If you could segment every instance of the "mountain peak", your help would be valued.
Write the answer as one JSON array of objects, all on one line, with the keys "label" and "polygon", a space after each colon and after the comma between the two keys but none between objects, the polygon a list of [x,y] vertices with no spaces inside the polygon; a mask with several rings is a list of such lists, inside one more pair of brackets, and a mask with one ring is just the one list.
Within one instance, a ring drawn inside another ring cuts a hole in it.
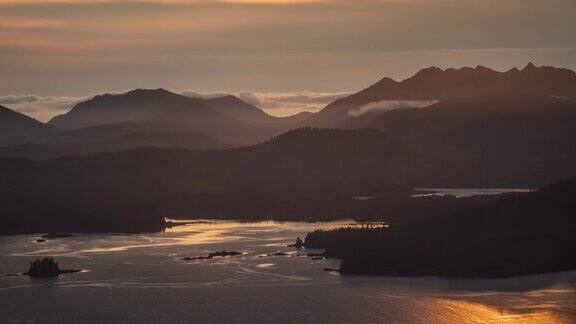
[{"label": "mountain peak", "polygon": [[445,71],[441,69],[441,68],[433,66],[431,67],[430,67],[422,69],[415,74],[414,77],[417,77],[426,75],[430,75],[443,72]]},{"label": "mountain peak", "polygon": [[177,95],[163,88],[153,89],[147,89],[139,88],[123,93],[106,93],[101,95],[97,95],[93,97],[78,104],[80,106],[84,104],[106,102],[110,100],[126,98],[141,98],[146,99],[154,97],[162,97],[170,95]]},{"label": "mountain peak", "polygon": [[531,62],[530,62],[521,70],[524,71],[529,71],[537,69],[537,67]]},{"label": "mountain peak", "polygon": [[246,104],[246,102],[245,102],[236,96],[234,95],[228,94],[230,95],[226,95],[219,97],[208,99],[206,100],[211,101],[219,101],[227,103]]},{"label": "mountain peak", "polygon": [[398,82],[389,77],[385,77],[383,78],[371,86],[370,88],[376,88],[380,87],[391,86],[398,83]]},{"label": "mountain peak", "polygon": [[360,91],[335,101],[307,120],[307,126],[336,127],[346,122],[353,117],[348,114],[349,111],[374,103],[403,100],[438,101],[461,98],[507,95],[523,95],[527,94],[552,95],[576,98],[576,72],[568,69],[544,66],[536,67],[533,63],[529,63],[522,70],[515,68],[502,72],[480,65],[473,67],[449,68],[430,67],[420,70],[414,75],[400,82],[394,82],[390,79],[386,78]]},{"label": "mountain peak", "polygon": [[487,67],[481,65],[477,65],[475,68],[476,71],[493,72],[494,72],[494,70]]},{"label": "mountain peak", "polygon": [[175,94],[167,90],[162,88],[154,89],[148,89],[138,88],[140,89],[135,89],[127,92],[123,95],[132,96],[155,95],[170,95]]}]

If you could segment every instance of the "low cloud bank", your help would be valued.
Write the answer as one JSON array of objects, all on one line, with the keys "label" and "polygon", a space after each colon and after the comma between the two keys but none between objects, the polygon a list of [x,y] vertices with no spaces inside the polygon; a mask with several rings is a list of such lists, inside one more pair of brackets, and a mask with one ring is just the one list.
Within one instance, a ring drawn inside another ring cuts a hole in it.
[{"label": "low cloud bank", "polygon": [[79,100],[79,98],[68,97],[50,96],[42,97],[44,96],[30,95],[0,95],[0,104],[16,104],[39,103],[46,103],[67,102]]},{"label": "low cloud bank", "polygon": [[[183,95],[191,97],[208,98],[212,98],[233,95],[250,104],[258,107],[265,111],[271,115],[280,116],[290,116],[304,111],[315,112],[320,110],[333,101],[351,94],[347,92],[314,92],[310,91],[292,92],[251,92],[247,91],[237,92],[202,92],[189,90],[180,92]],[[88,98],[76,97],[25,95],[0,95],[0,104],[8,108],[19,112],[44,122],[49,120],[56,115],[64,113],[68,111],[76,104]]]},{"label": "low cloud bank", "polygon": [[8,108],[44,122],[48,120],[57,114],[63,113],[69,110],[77,103],[82,100],[82,98],[70,97],[48,96],[26,95],[0,95],[0,105],[6,106]]},{"label": "low cloud bank", "polygon": [[349,116],[358,117],[368,113],[373,114],[379,114],[388,111],[407,108],[423,108],[428,107],[439,102],[436,100],[385,100],[383,101],[373,102],[362,106],[358,108],[348,111]]}]

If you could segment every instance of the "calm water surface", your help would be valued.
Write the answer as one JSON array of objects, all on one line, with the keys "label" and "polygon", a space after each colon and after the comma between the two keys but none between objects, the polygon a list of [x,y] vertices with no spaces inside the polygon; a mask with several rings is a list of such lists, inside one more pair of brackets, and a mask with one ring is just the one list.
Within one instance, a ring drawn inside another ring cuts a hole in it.
[{"label": "calm water surface", "polygon": [[[35,242],[37,235],[0,237],[0,273],[24,272],[29,262],[43,256],[55,256],[63,269],[86,269],[83,273],[63,275],[56,279],[41,280],[24,277],[0,277],[0,322],[81,323],[203,322],[208,323],[232,322],[271,323],[299,322],[414,323],[576,323],[576,272],[559,273],[502,280],[452,280],[437,278],[391,278],[344,276],[323,271],[324,267],[338,267],[338,260],[316,260],[300,256],[296,249],[285,247],[297,236],[303,236],[312,229],[341,226],[350,222],[316,223],[257,223],[211,222],[174,227],[166,232],[133,236],[107,235],[82,235],[40,243]],[[216,250],[234,250],[246,253],[238,257],[187,262],[179,261],[182,257],[203,255]],[[289,257],[269,257],[261,255],[280,251],[290,253]]]},{"label": "calm water surface", "polygon": [[421,192],[420,194],[412,195],[412,197],[418,197],[441,196],[450,195],[459,198],[470,197],[478,195],[496,195],[505,193],[524,192],[528,192],[532,191],[531,189],[519,188],[417,188],[416,191]]}]

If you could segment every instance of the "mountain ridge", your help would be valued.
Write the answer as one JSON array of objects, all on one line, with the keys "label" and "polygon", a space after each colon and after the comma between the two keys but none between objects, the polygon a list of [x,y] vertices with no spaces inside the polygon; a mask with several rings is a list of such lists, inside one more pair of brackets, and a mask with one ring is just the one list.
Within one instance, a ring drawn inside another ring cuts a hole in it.
[{"label": "mountain ridge", "polygon": [[0,145],[8,145],[35,138],[38,136],[49,135],[56,130],[52,127],[25,115],[0,105]]},{"label": "mountain ridge", "polygon": [[305,122],[308,126],[327,127],[337,127],[342,123],[351,118],[348,111],[373,103],[388,100],[443,100],[474,96],[513,95],[522,95],[531,94],[564,96],[562,97],[576,98],[576,72],[568,69],[546,66],[538,67],[530,63],[521,70],[514,68],[503,73],[480,65],[474,68],[464,67],[459,69],[449,68],[444,70],[437,67],[433,67],[422,69],[412,76],[402,81],[398,81],[385,77],[374,84],[347,97],[335,100]]}]

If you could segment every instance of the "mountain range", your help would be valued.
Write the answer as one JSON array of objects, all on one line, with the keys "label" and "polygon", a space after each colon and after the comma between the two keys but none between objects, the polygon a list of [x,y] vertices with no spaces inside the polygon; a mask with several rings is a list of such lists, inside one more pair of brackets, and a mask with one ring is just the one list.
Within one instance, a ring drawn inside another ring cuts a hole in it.
[{"label": "mountain range", "polygon": [[77,130],[92,127],[114,125],[130,123],[154,123],[155,131],[186,131],[200,133],[214,137],[220,140],[244,143],[252,143],[266,139],[287,129],[301,120],[306,115],[298,115],[291,118],[283,118],[270,116],[260,109],[245,102],[234,96],[227,96],[215,98],[194,98],[181,95],[162,89],[151,90],[143,89],[138,89],[122,94],[109,94],[98,96],[78,104],[65,114],[55,117],[47,123],[60,129]]},{"label": "mountain range", "polygon": [[150,133],[142,132],[133,132],[103,140],[80,142],[60,142],[38,143],[29,143],[5,147],[0,147],[0,157],[7,158],[23,158],[35,160],[42,160],[68,156],[72,156],[89,155],[97,153],[119,151],[143,147],[178,148],[182,148],[195,151],[203,151],[232,148],[239,145],[220,142],[210,137],[200,134],[188,132],[154,132]]},{"label": "mountain range", "polygon": [[[207,99],[186,97],[163,89],[150,90],[138,89],[122,94],[111,94],[99,95],[75,105],[69,112],[55,117],[45,124],[3,107],[0,116],[3,134],[0,145],[13,147],[0,148],[0,157],[22,157],[38,159],[70,155],[85,154],[133,148],[141,146],[174,147],[193,149],[215,149],[259,142],[286,131],[309,117],[309,113],[302,113],[289,117],[274,117],[234,96],[227,96]],[[215,145],[197,145],[197,141],[192,134],[208,137]],[[185,142],[184,137],[189,138],[191,142]],[[125,140],[128,135],[131,141]]]},{"label": "mountain range", "polygon": [[330,104],[317,114],[306,121],[306,125],[320,127],[340,127],[342,123],[354,119],[353,111],[371,104],[383,104],[387,101],[406,101],[406,108],[418,103],[413,101],[421,101],[430,102],[471,97],[475,98],[487,96],[548,95],[576,99],[576,72],[567,69],[551,67],[537,67],[530,63],[521,70],[514,68],[505,72],[500,72],[481,66],[473,68],[466,67],[459,69],[450,68],[445,70],[435,67],[423,69],[410,78],[399,82],[389,78],[385,78],[365,89],[344,98],[339,99]]},{"label": "mountain range", "polygon": [[[109,94],[99,95],[75,105],[69,112],[55,117],[46,125],[4,108],[0,117],[3,127],[1,145],[36,143],[80,143],[92,141],[102,142],[133,133],[197,133],[211,137],[217,141],[236,144],[254,144],[297,127],[378,128],[390,131],[404,141],[411,142],[406,136],[406,130],[398,130],[397,118],[406,119],[404,127],[410,127],[410,118],[426,120],[431,116],[419,117],[433,111],[436,118],[448,111],[465,111],[476,102],[486,108],[486,112],[479,110],[474,113],[477,120],[494,118],[490,108],[496,106],[503,112],[510,111],[510,116],[523,109],[528,109],[533,114],[540,104],[565,106],[566,102],[576,98],[576,73],[570,70],[551,67],[537,67],[530,63],[521,70],[515,68],[505,72],[500,72],[484,67],[453,69],[428,68],[401,82],[386,78],[363,90],[333,102],[317,113],[303,113],[290,117],[281,118],[272,116],[234,96],[226,96],[214,98],[191,98],[162,89],[151,90],[137,89],[121,94]],[[408,108],[413,108],[409,114],[397,112]],[[428,123],[429,133],[434,131],[434,123]],[[528,97],[541,98],[532,103],[528,101]],[[415,108],[434,108],[434,110],[426,109],[417,112]],[[542,114],[549,108],[542,108]],[[460,123],[455,117],[453,123]],[[453,108],[442,108],[449,105]]]},{"label": "mountain range", "polygon": [[401,140],[415,151],[427,156],[464,164],[487,178],[510,175],[521,168],[526,172],[525,179],[534,179],[537,186],[555,182],[573,175],[576,158],[576,100],[572,99],[538,95],[497,96],[470,97],[443,101],[426,108],[411,108],[388,111],[374,118],[358,119],[348,122],[344,127],[380,129]]},{"label": "mountain range", "polygon": [[[301,114],[286,118],[274,117],[234,96],[214,98],[191,98],[162,89],[150,90],[140,89],[121,94],[106,94],[81,102],[68,112],[45,124],[3,107],[0,111],[0,179],[1,217],[14,228],[43,224],[47,218],[58,218],[61,229],[82,215],[75,225],[90,224],[108,228],[127,216],[135,224],[134,210],[138,210],[145,223],[160,224],[159,217],[168,215],[186,217],[191,215],[252,217],[309,215],[313,218],[363,210],[372,215],[407,209],[403,199],[417,187],[537,187],[573,176],[576,171],[576,74],[570,70],[529,65],[523,69],[498,72],[483,67],[441,70],[437,68],[424,69],[409,79],[399,82],[387,78],[346,98],[337,100],[316,114]],[[355,196],[376,198],[360,205]],[[326,126],[333,129],[310,128],[306,125]]]},{"label": "mountain range", "polygon": [[329,199],[350,199],[357,195],[373,194],[385,196],[404,196],[410,191],[409,186],[419,174],[428,170],[403,144],[380,131],[372,130],[336,130],[298,129],[253,146],[224,150],[197,152],[181,149],[143,148],[117,152],[62,158],[37,162],[19,159],[0,159],[0,194],[3,204],[0,214],[6,228],[19,228],[23,231],[49,223],[61,229],[86,227],[111,228],[115,223],[146,224],[157,224],[160,216],[213,215],[224,214],[239,217],[248,215],[295,214],[298,206],[303,211]]}]

